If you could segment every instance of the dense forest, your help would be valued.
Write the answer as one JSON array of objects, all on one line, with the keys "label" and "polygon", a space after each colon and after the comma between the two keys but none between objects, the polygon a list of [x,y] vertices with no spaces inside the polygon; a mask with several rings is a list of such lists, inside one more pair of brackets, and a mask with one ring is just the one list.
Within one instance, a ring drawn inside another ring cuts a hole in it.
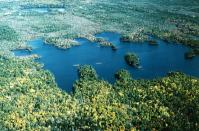
[{"label": "dense forest", "polygon": [[[90,41],[95,42],[99,42],[101,47],[110,47],[112,51],[121,50],[112,43],[100,38],[96,38],[95,34],[106,31],[117,32],[121,34],[120,40],[127,43],[148,41],[150,45],[158,45],[156,41],[148,39],[149,35],[163,40],[169,43],[173,42],[187,46],[189,50],[184,55],[185,59],[193,59],[199,55],[199,0],[121,0],[31,0],[0,0],[0,131],[6,131],[25,130],[29,131],[36,130],[61,130],[119,130],[123,131],[128,130],[134,131],[139,130],[173,130],[180,131],[184,130],[199,131],[199,78],[180,72],[169,72],[166,76],[149,80],[143,79],[135,79],[131,73],[124,69],[121,69],[114,74],[115,82],[111,83],[101,78],[93,67],[89,65],[81,65],[77,70],[78,77],[73,86],[73,92],[69,93],[61,89],[57,84],[54,75],[49,71],[43,68],[42,63],[35,61],[36,55],[24,57],[15,57],[12,51],[19,49],[31,49],[27,44],[27,42],[34,39],[41,38],[47,43],[63,49],[81,45],[74,38],[85,38]],[[133,53],[128,53],[124,56],[124,60],[129,66],[140,67],[139,56]]]},{"label": "dense forest", "polygon": [[126,70],[121,70],[115,73],[116,82],[113,85],[103,80],[99,79],[94,69],[90,66],[86,65],[79,68],[78,72],[79,78],[74,85],[74,92],[70,95],[56,87],[55,82],[50,73],[40,68],[40,66],[31,61],[15,59],[15,60],[6,58],[2,56],[0,58],[0,82],[1,86],[0,105],[0,117],[1,115],[0,126],[1,130],[77,130],[153,130],[198,130],[199,112],[199,80],[196,78],[188,76],[182,73],[169,73],[168,76],[160,79],[148,80],[134,80]]}]

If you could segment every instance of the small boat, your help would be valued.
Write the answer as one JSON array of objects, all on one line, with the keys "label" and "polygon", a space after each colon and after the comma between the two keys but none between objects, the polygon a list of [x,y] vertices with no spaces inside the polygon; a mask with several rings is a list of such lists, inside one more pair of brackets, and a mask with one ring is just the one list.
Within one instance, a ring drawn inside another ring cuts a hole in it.
[{"label": "small boat", "polygon": [[103,63],[101,62],[97,62],[96,65],[101,65]]},{"label": "small boat", "polygon": [[81,66],[79,65],[81,64],[75,64],[72,66],[77,67]]}]

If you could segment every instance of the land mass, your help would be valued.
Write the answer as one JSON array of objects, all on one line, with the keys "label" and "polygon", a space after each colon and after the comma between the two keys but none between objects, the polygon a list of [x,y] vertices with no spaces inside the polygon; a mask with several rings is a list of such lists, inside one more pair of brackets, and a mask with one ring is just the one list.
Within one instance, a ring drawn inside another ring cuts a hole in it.
[{"label": "land mass", "polygon": [[[127,0],[123,1],[109,0],[43,0],[1,0],[0,3],[0,110],[0,130],[199,130],[199,79],[179,72],[172,72],[162,78],[151,80],[134,80],[126,70],[121,70],[115,73],[116,82],[111,84],[99,78],[95,70],[90,66],[82,66],[78,69],[79,79],[74,83],[72,95],[58,88],[53,75],[48,71],[43,69],[41,64],[35,62],[33,57],[29,57],[21,59],[14,56],[12,51],[18,49],[30,49],[26,42],[33,39],[42,38],[49,44],[52,44],[60,48],[70,48],[79,44],[74,41],[75,38],[86,38],[91,41],[97,41],[95,34],[100,32],[107,31],[117,32],[122,34],[121,40],[128,42],[147,41],[148,33],[165,40],[184,44],[192,48],[191,53],[184,55],[189,58],[198,54],[199,42],[199,0],[176,0],[172,1],[164,0]],[[108,45],[104,41],[102,45]],[[112,47],[114,51],[116,47]]]}]

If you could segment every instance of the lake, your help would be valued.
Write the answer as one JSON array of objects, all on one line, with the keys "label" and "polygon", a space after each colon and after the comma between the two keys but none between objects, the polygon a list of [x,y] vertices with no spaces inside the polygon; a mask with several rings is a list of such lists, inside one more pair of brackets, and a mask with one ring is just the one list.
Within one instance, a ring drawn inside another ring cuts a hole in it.
[{"label": "lake", "polygon": [[[165,76],[168,72],[173,71],[180,71],[185,73],[191,75],[199,77],[199,57],[195,57],[194,59],[190,60],[186,60],[184,57],[184,53],[188,51],[189,48],[180,44],[171,43],[167,43],[164,41],[157,38],[152,37],[149,39],[154,39],[158,42],[158,46],[150,46],[147,42],[139,43],[126,43],[120,41],[120,34],[111,32],[102,32],[104,33],[97,34],[96,37],[102,37],[108,41],[113,43],[118,49],[117,51],[113,51],[110,47],[100,47],[98,43],[92,43],[86,39],[80,38],[76,39],[81,45],[64,50],[56,47],[52,45],[45,44],[42,39],[34,40],[27,43],[34,49],[30,52],[25,50],[17,50],[13,52],[17,56],[21,56],[33,54],[37,54],[42,57],[37,61],[44,64],[44,69],[48,70],[54,74],[56,81],[59,87],[68,92],[71,92],[74,81],[78,79],[77,72],[78,65],[82,65],[87,64],[92,65],[96,70],[99,76],[103,79],[108,81],[112,83],[115,81],[114,76],[115,72],[121,69],[126,69],[132,74],[133,78],[138,79],[151,79]],[[128,52],[132,52],[136,53],[139,57],[142,68],[138,69],[128,66],[124,59],[124,55]]]}]

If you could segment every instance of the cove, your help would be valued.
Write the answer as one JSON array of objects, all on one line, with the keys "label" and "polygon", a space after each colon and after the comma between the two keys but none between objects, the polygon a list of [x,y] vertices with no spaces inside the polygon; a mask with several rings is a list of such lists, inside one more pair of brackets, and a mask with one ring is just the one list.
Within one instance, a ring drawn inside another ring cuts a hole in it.
[{"label": "cove", "polygon": [[[199,57],[195,57],[194,59],[190,60],[186,60],[184,57],[184,53],[188,51],[189,48],[180,44],[171,43],[167,43],[164,41],[154,37],[150,37],[150,39],[154,39],[158,42],[158,46],[150,46],[147,42],[139,43],[126,43],[120,41],[120,34],[116,33],[108,32],[102,32],[104,33],[97,34],[96,37],[101,37],[114,44],[118,49],[117,51],[113,51],[110,47],[100,47],[98,43],[91,42],[86,39],[80,38],[74,40],[78,41],[82,45],[74,47],[65,50],[57,48],[54,46],[45,44],[42,39],[34,40],[27,43],[34,49],[30,53],[24,50],[20,50],[14,51],[15,56],[20,56],[32,54],[36,54],[42,57],[36,61],[44,63],[44,69],[46,69],[53,73],[56,81],[59,87],[68,92],[71,92],[73,83],[78,79],[77,72],[78,65],[82,65],[87,64],[93,66],[96,70],[99,76],[103,79],[108,81],[112,83],[115,81],[114,76],[115,72],[121,69],[126,69],[132,74],[133,78],[140,79],[151,79],[165,76],[168,72],[173,71],[180,71],[193,76],[199,77]],[[128,52],[133,52],[137,54],[140,59],[141,69],[137,69],[129,66],[125,63],[124,56]]]}]

